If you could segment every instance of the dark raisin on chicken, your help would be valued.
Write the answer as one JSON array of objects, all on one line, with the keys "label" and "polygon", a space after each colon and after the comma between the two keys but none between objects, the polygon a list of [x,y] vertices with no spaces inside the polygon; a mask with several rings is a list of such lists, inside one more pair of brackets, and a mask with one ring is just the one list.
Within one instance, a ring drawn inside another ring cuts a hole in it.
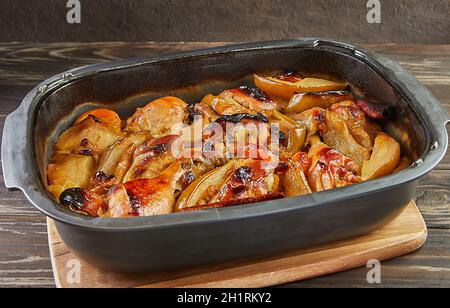
[{"label": "dark raisin on chicken", "polygon": [[283,131],[279,131],[279,143],[283,145],[286,145],[287,140],[287,136],[285,132]]},{"label": "dark raisin on chicken", "polygon": [[285,162],[280,162],[275,170],[276,173],[286,173],[288,171],[289,167],[289,165]]},{"label": "dark raisin on chicken", "polygon": [[262,114],[260,113],[259,113],[255,115],[251,114],[240,114],[228,115],[224,115],[218,118],[215,122],[218,123],[224,122],[227,123],[232,123],[236,124],[240,123],[244,120],[251,120],[266,123],[268,123],[268,118]]},{"label": "dark raisin on chicken", "polygon": [[86,189],[80,188],[71,188],[65,190],[59,197],[60,204],[67,207],[73,211],[82,214],[94,217],[98,217],[106,210],[106,206],[100,195],[92,191]]},{"label": "dark raisin on chicken", "polygon": [[84,199],[84,189],[80,188],[71,188],[66,190],[60,195],[59,200],[61,205],[81,211],[83,209],[85,197]]},{"label": "dark raisin on chicken", "polygon": [[239,89],[240,91],[246,95],[247,95],[252,98],[254,98],[261,101],[266,102],[272,101],[267,95],[266,93],[255,87],[244,86],[240,86]]},{"label": "dark raisin on chicken", "polygon": [[236,179],[242,182],[245,182],[251,179],[252,173],[252,169],[246,166],[245,166],[236,170],[234,175]]}]

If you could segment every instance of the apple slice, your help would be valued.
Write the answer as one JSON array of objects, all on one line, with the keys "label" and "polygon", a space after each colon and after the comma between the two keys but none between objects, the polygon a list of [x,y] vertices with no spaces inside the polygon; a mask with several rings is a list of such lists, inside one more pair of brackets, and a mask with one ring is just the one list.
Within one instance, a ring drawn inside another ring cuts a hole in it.
[{"label": "apple slice", "polygon": [[298,152],[290,159],[288,165],[288,169],[286,173],[282,175],[281,180],[282,186],[286,197],[292,197],[304,195],[313,193],[310,188],[308,182],[306,175],[311,164],[311,160],[307,153],[302,152]]},{"label": "apple slice", "polygon": [[364,161],[362,169],[362,178],[365,180],[375,179],[380,177],[385,176],[393,172],[399,163],[400,159],[400,146],[398,142],[393,138],[383,133],[378,133],[375,142],[373,151],[371,156],[369,160]]},{"label": "apple slice", "polygon": [[147,140],[153,139],[150,132],[138,132],[136,133],[129,133],[125,136],[117,141],[112,145],[105,151],[101,155],[98,163],[97,172],[102,172],[107,175],[114,175],[115,172],[125,152],[132,146],[136,148]]},{"label": "apple slice", "polygon": [[340,83],[328,80],[315,78],[298,78],[299,80],[294,82],[286,80],[282,80],[272,77],[264,77],[254,74],[254,82],[257,87],[270,95],[290,100],[294,95],[300,93],[315,92],[338,91],[344,90],[348,87],[348,83]]},{"label": "apple slice", "polygon": [[335,103],[343,101],[352,100],[353,96],[350,92],[344,91],[328,91],[330,92],[303,93],[294,95],[287,106],[284,111],[287,113],[300,113],[312,108],[317,107],[326,109]]},{"label": "apple slice", "polygon": [[87,155],[100,155],[111,145],[122,137],[123,133],[120,131],[112,130],[101,122],[98,122],[94,116],[87,116],[84,120],[74,125],[62,133],[55,145],[55,151],[63,153],[81,153]]},{"label": "apple slice", "polygon": [[305,126],[301,125],[299,125],[299,126],[295,128],[290,130],[288,133],[288,138],[286,148],[287,151],[291,153],[295,153],[303,149],[304,146],[306,141],[307,131]]},{"label": "apple slice", "polygon": [[206,204],[209,199],[213,196],[231,174],[240,167],[252,161],[248,159],[242,160],[233,160],[226,164],[226,165],[211,171],[196,180],[183,191],[179,197],[175,206],[174,212],[182,211],[187,208],[193,207]]},{"label": "apple slice", "polygon": [[95,166],[94,159],[92,156],[73,154],[58,153],[52,158],[52,163],[48,165],[47,174],[49,190],[56,200],[65,189],[77,187],[84,188],[88,187],[90,179],[93,175]]}]

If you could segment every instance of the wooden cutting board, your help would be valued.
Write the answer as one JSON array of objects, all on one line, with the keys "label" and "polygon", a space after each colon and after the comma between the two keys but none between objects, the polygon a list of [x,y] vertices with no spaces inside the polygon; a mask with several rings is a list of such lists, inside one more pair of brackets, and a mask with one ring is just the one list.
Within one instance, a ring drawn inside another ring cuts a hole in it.
[{"label": "wooden cutting board", "polygon": [[375,259],[382,261],[400,256],[417,250],[425,243],[427,236],[427,229],[423,219],[415,203],[411,202],[401,215],[392,222],[382,228],[367,235],[326,245],[284,253],[273,257],[250,261],[243,261],[176,272],[139,275],[124,275],[103,272],[78,259],[63,243],[56,230],[54,223],[51,219],[47,219],[50,251],[54,275],[57,286],[66,288],[81,287],[267,287],[311,278],[334,273],[366,265],[368,260]]}]

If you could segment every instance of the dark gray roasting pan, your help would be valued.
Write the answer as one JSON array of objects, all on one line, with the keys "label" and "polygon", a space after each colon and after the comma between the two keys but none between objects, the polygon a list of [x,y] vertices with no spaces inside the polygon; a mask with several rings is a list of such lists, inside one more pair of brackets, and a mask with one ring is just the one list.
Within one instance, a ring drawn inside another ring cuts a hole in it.
[{"label": "dark gray roasting pan", "polygon": [[[445,155],[448,144],[448,135],[445,127],[450,118],[431,93],[397,63],[368,51],[344,43],[318,39],[305,39],[244,44],[89,66],[69,71],[46,80],[27,95],[18,109],[7,117],[3,134],[2,160],[6,186],[22,190],[31,203],[46,215],[54,219],[62,239],[79,257],[102,269],[121,272],[150,272],[258,257],[362,235],[378,228],[395,218],[413,198],[419,179],[433,169]],[[96,219],[78,215],[60,206],[46,191],[46,168],[53,144],[58,135],[72,123],[74,119],[87,109],[100,106],[114,109],[124,117],[130,116],[136,108],[159,96],[175,95],[193,103],[204,95],[250,82],[251,73],[261,73],[293,68],[308,75],[348,81],[374,101],[395,104],[398,116],[384,128],[402,144],[402,151],[415,162],[405,171],[376,180],[352,186],[305,196],[227,208],[132,219]]]}]

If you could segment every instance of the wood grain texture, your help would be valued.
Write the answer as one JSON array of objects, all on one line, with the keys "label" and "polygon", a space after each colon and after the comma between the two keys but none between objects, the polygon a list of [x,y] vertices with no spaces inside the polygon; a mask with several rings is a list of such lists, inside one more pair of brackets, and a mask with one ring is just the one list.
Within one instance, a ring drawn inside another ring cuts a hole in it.
[{"label": "wood grain texture", "polygon": [[[39,82],[57,73],[83,65],[136,56],[152,55],[219,45],[224,43],[64,43],[44,44],[0,43],[0,125],[2,129],[6,115],[16,109],[25,95]],[[429,229],[429,239],[421,250],[411,255],[383,263],[383,286],[445,286],[450,287],[450,205],[449,201],[450,189],[450,155],[447,155],[443,162],[432,172],[421,181],[416,196],[416,202],[422,213]],[[49,256],[46,232],[45,218],[28,203],[20,191],[8,191],[3,184],[3,177],[0,177],[0,286],[11,287],[19,286],[50,287],[54,285]],[[383,44],[363,46],[401,62],[403,66],[409,70],[438,98],[448,111],[450,111],[450,45],[409,45]],[[323,286],[356,286],[367,287],[365,280],[367,269],[358,269],[327,277],[319,278],[297,284],[287,285],[304,287]]]},{"label": "wood grain texture", "polygon": [[[85,288],[100,287],[129,287],[152,288],[158,287],[227,288],[257,288],[273,286],[288,282],[298,281],[338,272],[367,265],[368,260],[375,259],[382,261],[390,259],[413,252],[423,245],[427,237],[427,229],[419,210],[412,201],[401,215],[388,225],[367,235],[326,245],[281,254],[275,257],[243,262],[233,262],[216,266],[207,266],[200,268],[177,272],[135,276],[131,275],[120,275],[102,272],[78,259],[64,244],[58,234],[54,223],[51,219],[47,219],[50,251],[55,278],[58,287],[70,288],[77,287]],[[72,277],[72,266],[66,266],[75,260],[79,261],[79,282],[68,278]]]}]

